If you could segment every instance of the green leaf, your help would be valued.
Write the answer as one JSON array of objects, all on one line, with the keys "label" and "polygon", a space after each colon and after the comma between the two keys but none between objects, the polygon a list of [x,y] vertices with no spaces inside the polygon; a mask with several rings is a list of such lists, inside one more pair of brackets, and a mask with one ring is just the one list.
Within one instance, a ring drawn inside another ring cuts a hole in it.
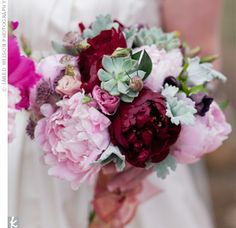
[{"label": "green leaf", "polygon": [[138,96],[138,93],[132,90],[129,90],[129,91],[126,95],[131,98],[134,98]]},{"label": "green leaf", "polygon": [[105,81],[103,82],[108,81],[113,78],[111,76],[111,75],[102,69],[99,69],[98,74],[99,80],[101,81]]},{"label": "green leaf", "polygon": [[101,33],[101,32],[105,30],[109,30],[113,28],[117,30],[118,30],[119,26],[119,24],[113,21],[110,15],[100,15],[96,17],[96,20],[92,23],[91,27],[84,30],[83,34],[83,38],[86,39],[94,37]]},{"label": "green leaf", "polygon": [[139,63],[138,70],[144,71],[146,73],[143,79],[144,80],[149,76],[152,70],[152,63],[151,59],[148,54],[145,50],[141,51],[140,51],[132,55],[132,58],[138,61]]},{"label": "green leaf", "polygon": [[129,28],[125,28],[123,31],[124,34],[126,39],[127,45],[127,47],[132,48],[134,41],[136,35],[138,30],[136,27],[133,27]]},{"label": "green leaf", "polygon": [[96,214],[95,210],[92,210],[89,215],[89,223],[92,223],[96,216]]},{"label": "green leaf", "polygon": [[170,170],[175,171],[177,167],[177,163],[175,157],[171,155],[168,155],[164,160],[157,164],[155,168],[157,176],[163,179],[167,178],[166,177],[170,172]]},{"label": "green leaf", "polygon": [[227,100],[224,101],[219,104],[219,106],[223,112],[228,106],[229,104],[229,101]]},{"label": "green leaf", "polygon": [[120,172],[124,170],[125,166],[125,156],[121,154],[121,153],[118,147],[113,145],[114,144],[110,144],[106,150],[104,151],[99,159],[92,164],[100,164],[104,166],[112,162],[115,164],[116,168],[117,171]]},{"label": "green leaf", "polygon": [[187,70],[187,69],[189,65],[188,60],[187,62],[185,59],[183,68],[178,77],[179,81],[180,79],[181,81],[182,77]]},{"label": "green leaf", "polygon": [[186,82],[180,81],[181,86],[180,87],[181,92],[182,91],[187,95],[191,94],[190,93],[190,92],[186,84]]},{"label": "green leaf", "polygon": [[118,81],[117,86],[118,90],[120,93],[125,94],[128,92],[129,88],[129,86],[124,83],[123,83],[120,81]]},{"label": "green leaf", "polygon": [[111,79],[111,80],[104,82],[103,81],[101,85],[103,90],[104,89],[107,91],[109,91],[113,89],[113,87],[115,87],[117,83],[118,82],[114,79]]},{"label": "green leaf", "polygon": [[203,86],[205,85],[200,84],[202,85],[198,85],[193,87],[189,89],[189,94],[196,94],[200,92],[206,92],[207,91],[205,87]]},{"label": "green leaf", "polygon": [[83,104],[88,103],[92,100],[91,97],[87,96],[85,96],[82,98],[82,102]]},{"label": "green leaf", "polygon": [[130,97],[124,94],[122,94],[120,98],[123,102],[130,103],[135,99],[132,97]]},{"label": "green leaf", "polygon": [[113,62],[111,57],[109,56],[104,56],[102,60],[102,64],[104,69],[109,72],[110,72],[111,67],[113,66]]},{"label": "green leaf", "polygon": [[111,56],[114,57],[124,57],[129,56],[130,52],[131,54],[131,49],[129,48],[117,48],[112,54]]},{"label": "green leaf", "polygon": [[166,115],[170,118],[172,123],[176,125],[182,124],[189,125],[193,125],[195,122],[195,117],[194,115],[197,111],[190,102],[191,102],[190,98],[189,98],[184,94],[182,94],[182,98],[180,99],[176,96],[176,92],[175,87],[169,86],[170,85],[166,86],[164,90],[162,90],[162,94],[166,99],[166,107],[167,105]]},{"label": "green leaf", "polygon": [[123,62],[122,67],[122,68],[124,72],[128,72],[132,69],[134,69],[137,63],[137,61],[131,59],[127,59],[127,60]]},{"label": "green leaf", "polygon": [[205,63],[211,63],[215,61],[215,60],[219,58],[219,56],[217,55],[208,55],[210,56],[205,56],[200,58],[200,64]]},{"label": "green leaf", "polygon": [[119,96],[120,95],[120,91],[119,93],[117,86],[113,87],[110,91],[107,91],[113,96]]}]

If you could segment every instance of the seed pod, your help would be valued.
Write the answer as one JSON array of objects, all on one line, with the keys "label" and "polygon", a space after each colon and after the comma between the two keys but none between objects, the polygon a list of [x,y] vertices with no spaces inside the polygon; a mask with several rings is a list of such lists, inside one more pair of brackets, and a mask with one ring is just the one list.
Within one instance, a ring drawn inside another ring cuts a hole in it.
[{"label": "seed pod", "polygon": [[141,78],[137,76],[135,76],[131,79],[130,80],[129,87],[134,91],[138,92],[142,90],[144,85],[143,86],[143,82]]}]

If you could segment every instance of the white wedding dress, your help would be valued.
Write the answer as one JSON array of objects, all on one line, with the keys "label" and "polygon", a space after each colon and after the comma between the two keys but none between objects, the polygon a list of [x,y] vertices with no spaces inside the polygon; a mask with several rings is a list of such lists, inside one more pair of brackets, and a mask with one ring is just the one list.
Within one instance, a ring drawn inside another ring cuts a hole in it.
[{"label": "white wedding dress", "polygon": [[[25,134],[24,128],[27,122],[27,115],[24,111],[17,115],[16,135],[16,139],[9,147],[9,215],[18,216],[22,228],[86,228],[88,219],[89,205],[92,195],[92,190],[90,186],[84,185],[77,191],[73,191],[67,183],[47,175],[47,167],[41,162],[40,157],[42,153],[35,143],[30,140]],[[50,44],[50,40],[60,40],[65,32],[75,29],[78,22],[82,21],[88,24],[93,21],[96,15],[109,13],[126,25],[130,25],[136,23],[141,23],[155,26],[159,26],[159,2],[154,0],[47,0],[10,0],[9,5],[9,20],[19,20],[20,26],[18,29],[18,34],[23,33],[30,43],[32,47],[34,56],[38,57],[52,51]],[[199,180],[196,185],[196,181],[200,178],[195,177],[187,166],[178,166],[177,171],[173,173],[165,180],[158,179],[154,174],[150,176],[151,181],[163,190],[161,194],[144,203],[140,206],[134,220],[126,227],[134,228],[212,228],[213,225],[206,201],[207,190],[203,188],[199,189]],[[197,169],[201,169],[198,164]]]}]

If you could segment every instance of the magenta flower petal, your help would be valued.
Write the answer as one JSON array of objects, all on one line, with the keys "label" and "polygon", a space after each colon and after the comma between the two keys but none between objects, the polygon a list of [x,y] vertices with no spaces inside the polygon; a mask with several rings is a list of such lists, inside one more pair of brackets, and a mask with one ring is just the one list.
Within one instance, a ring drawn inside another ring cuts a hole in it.
[{"label": "magenta flower petal", "polygon": [[17,109],[28,108],[29,106],[29,98],[30,90],[34,85],[40,79],[40,75],[36,73],[34,63],[30,58],[23,56],[20,55],[19,47],[15,36],[9,36],[8,39],[8,83],[19,89],[21,94],[22,99],[21,100],[16,106]]}]

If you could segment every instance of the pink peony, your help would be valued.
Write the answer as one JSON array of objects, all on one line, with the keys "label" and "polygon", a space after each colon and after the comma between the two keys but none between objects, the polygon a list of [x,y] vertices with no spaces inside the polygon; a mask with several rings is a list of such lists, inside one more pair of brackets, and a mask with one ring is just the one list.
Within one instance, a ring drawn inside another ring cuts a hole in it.
[{"label": "pink peony", "polygon": [[90,107],[89,105],[82,102],[84,95],[79,92],[71,97],[70,99],[65,99],[57,103],[59,107],[52,115],[50,107],[45,108],[44,111],[45,118],[41,119],[38,123],[35,130],[35,138],[45,153],[44,158],[46,164],[50,165],[49,174],[66,180],[70,182],[73,189],[77,189],[80,185],[80,184],[86,180],[91,180],[100,169],[100,167],[91,165],[101,154],[107,147],[110,141],[108,130],[110,123],[109,119],[93,107]]},{"label": "pink peony", "polygon": [[65,75],[58,81],[58,85],[56,87],[56,92],[62,95],[72,96],[73,95],[79,91],[80,91],[81,83],[81,81],[75,76],[71,76]]},{"label": "pink peony", "polygon": [[12,142],[14,138],[15,124],[15,119],[17,111],[16,108],[16,104],[21,100],[20,91],[16,87],[9,85],[8,86],[8,142],[10,143]]},{"label": "pink peony", "polygon": [[35,71],[35,67],[34,63],[31,59],[24,56],[20,55],[19,47],[17,43],[16,37],[12,35],[8,36],[8,82],[13,86],[19,89],[20,91],[21,96],[21,100],[19,102],[16,106],[17,109],[28,108],[29,104],[29,98],[30,90],[33,86],[40,78],[40,77]]},{"label": "pink peony", "polygon": [[100,87],[96,85],[93,90],[92,93],[93,97],[96,101],[99,107],[104,114],[111,115],[115,114],[116,111],[118,107],[120,102],[120,98],[117,96],[113,96],[108,93],[100,88]]},{"label": "pink peony", "polygon": [[173,155],[177,158],[178,162],[183,163],[193,163],[197,161],[205,154],[212,152],[222,145],[223,141],[228,138],[228,135],[231,131],[231,126],[226,122],[225,117],[223,113],[217,104],[214,101],[211,105],[209,110],[204,117],[197,116],[195,124],[193,126],[187,125],[183,125],[178,139],[171,149]]},{"label": "pink peony", "polygon": [[182,65],[183,57],[180,50],[178,49],[171,50],[170,52],[166,52],[164,49],[160,50],[157,49],[155,45],[151,45],[153,46],[142,46],[142,47],[135,50],[136,51],[143,50],[145,49],[150,57],[152,61],[152,71],[150,75],[147,78],[144,83],[144,85],[150,89],[155,92],[159,92],[160,91],[164,81],[166,77],[171,76],[176,77],[178,76],[182,69]]}]

